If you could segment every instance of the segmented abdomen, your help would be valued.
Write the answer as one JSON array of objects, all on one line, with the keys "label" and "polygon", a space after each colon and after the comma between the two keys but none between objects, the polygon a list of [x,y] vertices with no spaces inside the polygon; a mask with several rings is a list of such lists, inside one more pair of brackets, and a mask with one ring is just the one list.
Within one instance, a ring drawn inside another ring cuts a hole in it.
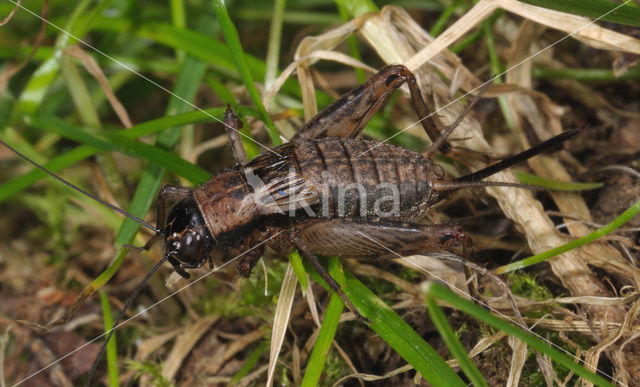
[{"label": "segmented abdomen", "polygon": [[359,139],[325,138],[317,140],[307,141],[297,144],[294,154],[300,173],[312,182],[318,189],[323,204],[321,217],[375,217],[390,218],[403,217],[428,200],[432,192],[431,185],[435,173],[441,170],[419,154],[400,147]]}]

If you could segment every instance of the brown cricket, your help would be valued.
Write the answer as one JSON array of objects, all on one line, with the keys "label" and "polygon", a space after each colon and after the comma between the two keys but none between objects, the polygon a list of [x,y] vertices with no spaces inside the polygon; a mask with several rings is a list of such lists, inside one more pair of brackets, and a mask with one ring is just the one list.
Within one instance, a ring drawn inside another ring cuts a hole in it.
[{"label": "brown cricket", "polygon": [[[335,256],[374,260],[437,251],[462,245],[464,259],[471,256],[470,236],[457,224],[423,224],[419,222],[429,208],[443,199],[452,191],[466,187],[490,185],[528,187],[519,184],[478,181],[555,146],[574,135],[578,131],[568,131],[517,155],[479,171],[453,180],[447,180],[443,170],[430,159],[437,150],[449,154],[455,149],[445,140],[478,99],[480,93],[455,123],[440,132],[430,118],[413,74],[404,65],[393,65],[384,68],[359,87],[349,92],[309,120],[290,141],[248,161],[238,134],[239,120],[229,108],[225,115],[225,122],[237,165],[216,174],[198,188],[164,186],[158,194],[157,228],[119,209],[104,203],[156,232],[156,237],[164,238],[164,256],[141,282],[126,303],[115,323],[116,327],[136,295],[155,271],[168,260],[180,275],[188,277],[187,269],[202,267],[207,261],[212,266],[212,252],[233,249],[245,252],[237,268],[241,275],[247,277],[267,246],[282,254],[296,247],[309,260],[320,275],[362,322],[366,322],[316,256]],[[397,88],[406,83],[409,87],[412,104],[432,144],[421,154],[393,145],[356,138],[372,116]],[[113,329],[107,337],[90,373],[88,385],[112,333]],[[36,165],[66,184],[95,199],[100,200]],[[169,203],[175,203],[166,216],[165,211]],[[144,248],[152,246],[155,236]]]},{"label": "brown cricket", "polygon": [[[280,253],[290,252],[293,246],[298,248],[332,289],[360,319],[360,314],[318,260],[318,255],[371,259],[394,258],[401,255],[432,252],[459,245],[466,249],[462,256],[468,257],[471,240],[458,224],[418,224],[428,209],[441,200],[451,191],[465,187],[494,185],[532,188],[519,184],[477,181],[542,152],[571,137],[577,131],[568,131],[511,158],[455,180],[447,182],[443,169],[430,159],[437,149],[448,154],[452,149],[445,139],[478,99],[473,101],[455,123],[440,133],[430,118],[413,74],[404,65],[392,65],[384,68],[359,87],[347,93],[307,122],[289,142],[248,161],[238,135],[238,120],[229,108],[224,117],[237,165],[215,175],[208,181],[195,189],[173,186],[163,186],[158,196],[158,227],[165,237],[164,256],[181,276],[188,277],[185,269],[201,267],[207,261],[211,263],[211,252],[216,248],[246,250],[237,268],[246,278],[267,245]],[[434,143],[421,154],[393,145],[356,138],[376,110],[404,83],[408,83],[412,103],[427,134]],[[164,213],[167,201],[177,201],[165,221]],[[270,240],[254,249],[257,242]]]}]

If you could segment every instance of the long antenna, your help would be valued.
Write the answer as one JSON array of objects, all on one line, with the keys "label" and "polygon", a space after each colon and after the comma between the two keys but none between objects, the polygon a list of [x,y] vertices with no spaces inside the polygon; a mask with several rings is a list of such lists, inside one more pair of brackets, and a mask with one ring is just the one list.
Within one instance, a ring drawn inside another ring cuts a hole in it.
[{"label": "long antenna", "polygon": [[153,231],[157,234],[161,234],[161,230],[147,222],[114,205],[102,200],[72,183],[43,167],[2,140],[0,140],[2,144],[11,150],[23,159],[42,171],[61,182],[67,186],[103,205],[135,221],[145,227]]},{"label": "long antenna", "polygon": [[162,265],[165,262],[173,255],[173,252],[169,252],[159,261],[152,268],[136,287],[132,294],[126,301],[121,311],[109,332],[93,364],[84,386],[90,386],[91,380],[105,352],[107,346],[112,336],[119,327],[121,321],[125,315],[126,310],[130,307],[136,297],[140,292],[151,277]]}]

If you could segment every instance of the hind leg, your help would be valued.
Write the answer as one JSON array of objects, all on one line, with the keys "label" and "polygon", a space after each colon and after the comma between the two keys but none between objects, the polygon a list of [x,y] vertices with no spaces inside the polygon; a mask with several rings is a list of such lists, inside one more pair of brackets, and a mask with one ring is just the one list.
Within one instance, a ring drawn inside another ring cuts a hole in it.
[{"label": "hind leg", "polygon": [[[375,113],[389,99],[393,92],[406,83],[410,91],[411,102],[420,122],[431,141],[434,142],[440,137],[440,133],[432,119],[421,93],[414,75],[405,65],[392,65],[383,68],[360,86],[347,93],[313,117],[301,128],[291,140],[315,139],[326,137],[341,137],[345,138],[357,136]],[[446,142],[438,146],[446,154],[450,147]]]},{"label": "hind leg", "polygon": [[413,223],[389,220],[345,219],[315,219],[304,223],[289,233],[289,240],[313,265],[332,290],[340,296],[346,305],[359,319],[364,320],[353,304],[347,297],[339,285],[319,262],[317,255],[349,257],[359,259],[391,259],[402,258],[409,255],[430,253],[450,248],[456,246],[462,246],[464,255],[471,256],[471,238],[457,225],[446,224],[440,225],[425,225]]}]

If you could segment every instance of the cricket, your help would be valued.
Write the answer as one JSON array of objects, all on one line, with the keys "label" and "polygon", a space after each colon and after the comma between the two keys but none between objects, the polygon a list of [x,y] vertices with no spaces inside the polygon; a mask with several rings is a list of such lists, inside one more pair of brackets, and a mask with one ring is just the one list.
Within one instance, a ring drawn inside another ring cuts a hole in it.
[{"label": "cricket", "polygon": [[[499,160],[492,159],[490,154],[467,147],[467,137],[456,136],[456,130],[487,99],[488,82],[468,93],[465,107],[447,125],[438,120],[436,104],[428,99],[419,78],[406,64],[393,63],[379,68],[363,83],[347,92],[303,122],[283,144],[270,147],[262,145],[265,139],[251,139],[247,134],[245,109],[233,103],[219,109],[231,159],[199,185],[173,184],[160,186],[153,204],[155,221],[143,213],[132,213],[111,199],[106,199],[60,175],[55,166],[45,165],[11,143],[16,136],[0,137],[0,142],[16,161],[33,165],[36,170],[65,186],[67,191],[89,198],[97,206],[126,218],[144,229],[144,243],[128,241],[123,247],[130,250],[128,260],[144,254],[155,258],[124,301],[112,306],[114,315],[110,330],[98,342],[91,343],[95,357],[84,363],[83,377],[73,376],[85,386],[107,381],[104,359],[108,344],[133,312],[133,307],[158,275],[171,269],[186,282],[193,280],[194,274],[209,270],[214,273],[220,264],[231,267],[225,272],[244,278],[255,278],[261,258],[297,254],[309,265],[332,294],[336,295],[359,327],[373,327],[380,322],[351,292],[326,264],[326,258],[335,257],[381,268],[402,258],[417,255],[435,255],[444,252],[458,256],[470,297],[477,302],[485,297],[478,291],[473,267],[481,265],[471,233],[453,219],[440,222],[433,222],[433,212],[457,195],[485,188],[501,188],[530,194],[540,192],[540,188],[529,184],[495,179],[510,168],[561,148],[582,130],[568,129]],[[367,138],[362,132],[380,111],[395,102],[394,97],[409,101],[405,110],[428,144],[421,150],[410,150],[392,141]],[[52,323],[39,321],[19,327],[19,331],[33,329],[40,335],[63,328],[96,291],[89,286],[77,301]],[[247,152],[247,143],[260,143],[256,157]],[[273,258],[264,261],[266,275]],[[452,165],[463,172],[451,176]],[[478,159],[489,163],[478,168]],[[254,133],[260,120],[253,120]],[[86,144],[98,144],[94,138]],[[89,60],[76,58],[86,64]]]}]

